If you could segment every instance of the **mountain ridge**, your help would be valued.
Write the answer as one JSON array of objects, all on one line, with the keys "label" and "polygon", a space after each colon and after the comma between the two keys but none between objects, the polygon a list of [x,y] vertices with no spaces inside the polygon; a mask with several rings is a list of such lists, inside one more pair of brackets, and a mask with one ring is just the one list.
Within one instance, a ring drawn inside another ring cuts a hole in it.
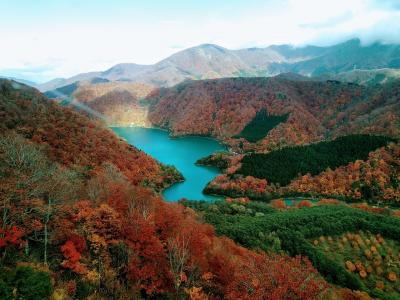
[{"label": "mountain ridge", "polygon": [[383,44],[378,42],[368,45],[363,45],[359,39],[352,39],[339,44],[324,47],[309,45],[298,47],[287,45],[273,45],[262,48],[248,48],[233,50],[213,44],[203,44],[182,50],[152,65],[143,65],[131,63],[124,63],[118,64],[104,71],[78,74],[70,78],[53,80],[37,86],[42,91],[48,91],[77,81],[88,80],[97,77],[115,81],[128,81],[149,84],[162,87],[172,86],[187,79],[210,79],[228,77],[269,76],[290,72],[308,76],[317,76],[350,71],[356,69],[400,68],[400,45],[392,44]]}]

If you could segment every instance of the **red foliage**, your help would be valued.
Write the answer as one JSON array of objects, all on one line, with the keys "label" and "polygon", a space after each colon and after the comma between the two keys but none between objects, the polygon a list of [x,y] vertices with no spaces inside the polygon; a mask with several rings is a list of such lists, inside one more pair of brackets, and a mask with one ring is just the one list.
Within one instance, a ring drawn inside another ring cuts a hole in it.
[{"label": "red foliage", "polygon": [[80,235],[76,234],[72,234],[69,238],[70,241],[74,244],[75,248],[79,253],[83,253],[86,249],[86,242],[85,238]]},{"label": "red foliage", "polygon": [[69,282],[68,280],[67,286],[67,290],[68,294],[72,296],[75,295],[77,287],[76,282],[75,280],[70,280]]},{"label": "red foliage", "polygon": [[8,229],[4,229],[4,230],[0,228],[0,248],[3,248],[11,245],[20,247],[20,246],[24,245],[25,241],[21,240],[24,235],[24,231],[16,226],[12,226],[12,227]]},{"label": "red foliage", "polygon": [[134,220],[134,224],[124,226],[124,233],[127,245],[133,250],[133,255],[130,259],[127,277],[137,286],[135,288],[144,289],[148,295],[160,293],[170,290],[171,275],[166,258],[166,254],[163,245],[156,235],[156,229],[153,224],[144,220],[141,216],[137,216]]},{"label": "red foliage", "polygon": [[73,242],[69,240],[62,246],[61,247],[61,251],[66,259],[72,263],[75,263],[79,261],[81,257],[81,254],[77,251],[74,243]]},{"label": "red foliage", "polygon": [[[308,260],[299,257],[293,258],[282,256],[269,257],[264,254],[252,252],[234,245],[232,241],[227,240],[223,240],[223,243],[219,245],[214,267],[212,271],[216,276],[224,292],[224,298],[229,299],[313,299],[327,288],[327,284],[321,279],[316,271]],[[228,268],[229,272],[225,272]]]},{"label": "red foliage", "polygon": [[79,274],[83,274],[87,272],[86,267],[80,264],[79,261],[81,257],[81,255],[77,250],[75,247],[74,243],[72,241],[68,240],[62,247],[61,245],[61,251],[65,259],[61,264],[61,266],[67,269],[70,269],[75,272]]}]

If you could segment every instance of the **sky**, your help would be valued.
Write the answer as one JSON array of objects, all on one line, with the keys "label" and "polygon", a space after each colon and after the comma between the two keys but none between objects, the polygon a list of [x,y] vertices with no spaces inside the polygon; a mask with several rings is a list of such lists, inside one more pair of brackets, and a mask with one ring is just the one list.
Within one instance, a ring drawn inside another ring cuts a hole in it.
[{"label": "sky", "polygon": [[251,47],[263,47],[273,44],[291,44],[295,46],[310,44],[327,46],[353,38],[360,38],[363,44],[379,41],[386,43],[400,43],[400,0],[337,0],[333,1],[317,0],[116,0],[0,0],[0,75],[9,76],[40,82],[59,77],[68,77],[84,72],[105,70],[118,63],[153,64],[180,50],[205,43],[212,43],[231,49]]}]

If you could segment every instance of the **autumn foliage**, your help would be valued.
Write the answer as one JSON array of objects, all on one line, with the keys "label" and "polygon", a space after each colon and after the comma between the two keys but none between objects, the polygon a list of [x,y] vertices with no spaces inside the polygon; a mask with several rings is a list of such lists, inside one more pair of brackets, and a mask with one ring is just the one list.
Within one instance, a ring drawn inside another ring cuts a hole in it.
[{"label": "autumn foliage", "polygon": [[[399,98],[400,81],[381,86],[366,87],[358,85],[329,81],[295,81],[282,78],[230,78],[184,82],[172,88],[156,90],[147,97],[152,104],[149,115],[150,121],[157,126],[168,127],[174,135],[195,134],[210,135],[225,141],[237,151],[255,150],[264,152],[284,146],[305,144],[320,140],[327,136],[337,137],[349,134],[362,133],[396,136],[400,134],[397,124],[399,120],[400,104],[393,99]],[[250,143],[245,139],[232,138],[241,133],[244,128],[253,121],[257,113],[265,109],[272,116],[290,115],[286,121],[273,127],[264,138],[255,143]]]},{"label": "autumn foliage", "polygon": [[15,246],[19,247],[24,245],[24,240],[22,239],[24,235],[24,231],[16,226],[12,226],[11,228],[5,229],[1,229],[0,227],[0,249],[9,246]]},{"label": "autumn foliage", "polygon": [[81,255],[76,248],[75,244],[71,241],[69,240],[62,246],[61,247],[61,251],[65,259],[62,263],[61,266],[65,268],[70,269],[79,274],[83,274],[86,272],[86,268],[79,263],[79,261],[81,257]]},{"label": "autumn foliage", "polygon": [[366,160],[358,160],[333,169],[328,168],[324,171],[316,175],[306,174],[296,176],[287,186],[278,186],[265,179],[262,179],[251,176],[232,176],[228,173],[217,176],[213,181],[209,183],[206,189],[207,192],[239,197],[247,196],[254,199],[267,198],[274,194],[283,195],[289,193],[295,193],[308,195],[313,194],[328,198],[333,196],[346,199],[376,199],[391,203],[399,201],[400,197],[400,176],[398,164],[400,156],[400,144],[396,142],[383,147],[369,153]]},{"label": "autumn foliage", "polygon": [[286,204],[284,200],[282,199],[276,199],[271,201],[271,206],[275,208],[282,209],[286,208]]},{"label": "autumn foliage", "polygon": [[307,200],[302,200],[300,201],[295,205],[299,208],[307,207],[311,207],[313,205],[311,201]]},{"label": "autumn foliage", "polygon": [[[1,179],[0,192],[1,210],[0,254],[4,254],[6,245],[25,246],[11,253],[21,261],[34,262],[51,273],[58,293],[60,289],[77,298],[96,297],[122,299],[173,297],[178,298],[189,296],[193,299],[281,299],[312,299],[327,289],[327,285],[306,258],[293,258],[283,255],[270,256],[240,247],[230,239],[216,236],[213,226],[202,223],[195,211],[180,204],[165,203],[154,190],[162,187],[167,179],[160,165],[151,158],[118,138],[109,130],[79,114],[49,101],[36,91],[5,81],[0,84],[1,133],[0,137]],[[0,261],[0,267],[15,268],[15,263],[6,252]]]}]

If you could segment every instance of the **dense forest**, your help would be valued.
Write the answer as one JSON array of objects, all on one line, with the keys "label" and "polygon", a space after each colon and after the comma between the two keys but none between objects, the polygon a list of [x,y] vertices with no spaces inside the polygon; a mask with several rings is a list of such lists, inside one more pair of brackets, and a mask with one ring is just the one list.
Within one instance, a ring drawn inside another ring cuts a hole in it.
[{"label": "dense forest", "polygon": [[316,175],[324,171],[328,168],[333,169],[357,160],[367,160],[370,152],[386,145],[394,139],[388,138],[389,137],[365,135],[347,135],[349,136],[340,137],[332,141],[324,141],[304,146],[286,147],[266,154],[258,153],[252,153],[244,156],[241,162],[241,166],[235,173],[247,176],[253,176],[259,178],[265,179],[269,182],[284,186],[290,183],[295,177],[307,174]]},{"label": "dense forest", "polygon": [[287,121],[288,115],[276,116],[272,116],[267,113],[266,109],[261,109],[256,115],[243,129],[239,135],[235,136],[237,138],[244,138],[248,141],[253,143],[258,141],[262,139],[275,127],[280,123]]},{"label": "dense forest", "polygon": [[[246,247],[256,249],[261,249],[267,253],[287,253],[291,255],[306,255],[322,275],[330,282],[353,290],[360,290],[380,299],[396,299],[400,296],[399,279],[395,276],[400,270],[400,219],[384,215],[371,213],[341,205],[337,202],[323,200],[313,208],[310,202],[299,202],[298,208],[284,209],[284,205],[278,204],[271,206],[264,203],[240,201],[228,202],[224,201],[213,203],[183,201],[186,206],[196,209],[206,221],[214,225],[218,234],[227,236]],[[332,238],[347,233],[347,237],[338,250],[343,256],[347,255],[345,250],[359,249],[362,254],[356,260],[360,260],[365,255],[369,258],[360,271],[348,270],[344,261],[338,261],[327,255],[323,250],[328,245],[333,243]],[[366,243],[357,235],[361,231],[368,232],[376,236]],[[370,266],[368,275],[370,280],[366,281],[364,275],[361,271]],[[377,281],[383,281],[386,293],[382,292],[383,287],[376,286]],[[377,252],[371,254],[370,248]],[[360,298],[345,298],[349,299],[362,299]],[[320,249],[319,245],[325,246]]]},{"label": "dense forest", "polygon": [[37,91],[12,81],[0,81],[0,88],[0,260],[0,299],[7,299],[151,299],[310,299],[338,293],[318,273],[307,258],[252,251],[237,245],[229,238],[216,236],[213,227],[200,221],[194,211],[179,204],[170,204],[163,201],[157,191],[179,179],[179,175],[173,168],[161,165],[145,154],[121,140],[101,124],[47,99]]}]

